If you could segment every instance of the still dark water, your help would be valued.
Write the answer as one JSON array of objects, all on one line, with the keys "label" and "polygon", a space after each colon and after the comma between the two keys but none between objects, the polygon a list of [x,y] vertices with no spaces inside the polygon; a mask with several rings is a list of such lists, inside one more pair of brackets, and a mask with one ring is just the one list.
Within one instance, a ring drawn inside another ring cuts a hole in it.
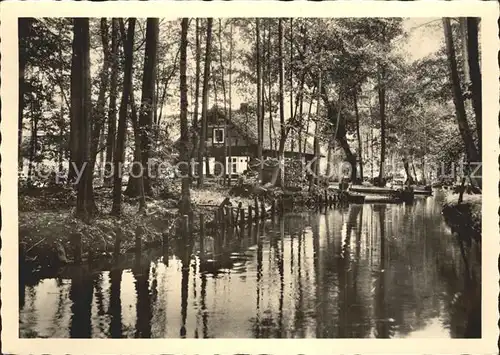
[{"label": "still dark water", "polygon": [[[274,223],[270,222],[245,232],[231,250],[226,250],[227,258],[217,271],[200,263],[197,244],[192,251],[179,249],[167,260],[158,255],[148,255],[132,262],[135,266],[116,270],[92,273],[74,269],[71,278],[45,279],[25,287],[20,298],[20,337],[101,337],[274,338],[323,338],[480,337],[480,328],[473,326],[480,322],[480,256],[476,246],[460,245],[442,219],[440,193],[436,192],[434,197],[419,198],[411,205],[353,205],[324,212],[288,215]],[[219,252],[225,235],[206,240],[205,256],[209,258],[211,251]]]}]

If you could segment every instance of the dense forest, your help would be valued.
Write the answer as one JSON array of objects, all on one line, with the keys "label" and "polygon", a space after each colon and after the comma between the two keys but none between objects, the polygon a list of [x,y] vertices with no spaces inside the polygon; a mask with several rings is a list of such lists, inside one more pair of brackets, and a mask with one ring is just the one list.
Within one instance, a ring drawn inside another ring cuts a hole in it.
[{"label": "dense forest", "polygon": [[[350,164],[350,182],[370,181],[382,186],[392,175],[386,165],[400,162],[410,183],[428,184],[439,177],[443,162],[448,174],[451,164],[464,160],[471,163],[481,162],[481,83],[479,39],[480,21],[475,18],[445,18],[424,24],[442,31],[442,44],[436,52],[414,61],[401,48],[410,35],[401,18],[360,19],[272,18],[185,18],[175,21],[152,18],[21,18],[19,22],[19,144],[20,194],[42,189],[63,190],[74,195],[75,216],[88,221],[99,213],[121,216],[125,194],[136,202],[140,211],[147,211],[149,201],[173,194],[175,184],[179,184],[180,212],[190,212],[192,189],[203,189],[207,182],[202,170],[206,150],[207,120],[219,113],[229,124],[232,113],[245,103],[249,108],[249,119],[256,122],[258,147],[267,139],[277,153],[278,162],[284,161],[285,146],[290,145],[300,154],[312,143],[316,158],[323,154],[329,163],[337,156]],[[198,161],[198,172],[180,164],[180,171],[161,172],[164,162],[191,161]],[[289,186],[287,164],[279,164],[272,183],[281,187]],[[308,186],[319,184],[319,162],[312,167],[318,173],[301,182]],[[331,174],[332,164],[327,163],[325,175],[331,180],[340,178]],[[98,190],[106,190],[106,204],[95,197]],[[231,147],[226,142],[224,154],[231,158]],[[261,161],[264,153],[260,148],[257,156]]]}]

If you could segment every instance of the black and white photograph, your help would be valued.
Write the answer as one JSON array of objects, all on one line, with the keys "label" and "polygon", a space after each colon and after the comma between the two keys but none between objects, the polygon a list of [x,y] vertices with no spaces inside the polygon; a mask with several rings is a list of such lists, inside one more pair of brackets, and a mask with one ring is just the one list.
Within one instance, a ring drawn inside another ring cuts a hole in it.
[{"label": "black and white photograph", "polygon": [[485,109],[486,80],[496,80],[493,103],[498,101],[498,72],[486,73],[484,38],[492,20],[478,16],[445,16],[425,10],[422,16],[306,16],[297,11],[294,16],[268,16],[263,8],[261,17],[211,15],[190,17],[148,14],[77,16],[17,16],[16,50],[17,54],[17,103],[4,101],[14,115],[3,117],[14,127],[6,134],[17,154],[17,181],[1,188],[17,190],[17,235],[2,235],[3,244],[13,244],[18,270],[10,297],[16,293],[18,339],[46,338],[275,339],[484,339],[485,326],[483,234],[491,243],[498,238],[498,201],[493,201],[491,234],[485,234],[483,188],[493,199],[498,192],[495,179],[486,178],[486,169],[497,169],[498,146],[497,125],[498,111]]}]

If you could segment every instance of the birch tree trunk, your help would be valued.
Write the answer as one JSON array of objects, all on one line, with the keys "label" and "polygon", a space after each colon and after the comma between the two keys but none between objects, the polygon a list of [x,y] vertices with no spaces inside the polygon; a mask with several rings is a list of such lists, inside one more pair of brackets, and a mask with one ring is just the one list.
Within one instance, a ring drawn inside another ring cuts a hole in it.
[{"label": "birch tree trunk", "polygon": [[256,59],[257,81],[257,116],[258,138],[258,144],[257,151],[259,179],[262,183],[263,177],[263,135],[261,122],[263,118],[261,116],[261,101],[262,95],[261,91],[262,87],[262,75],[261,60],[260,41],[261,43],[260,34],[260,21],[258,17],[256,20]]},{"label": "birch tree trunk", "polygon": [[[207,133],[207,122],[208,100],[208,95],[210,72],[212,33],[213,18],[207,18],[207,27],[206,44],[205,53],[204,74],[203,78],[202,101],[202,117],[201,130],[198,154],[198,164],[199,162],[198,171],[198,187],[204,187],[204,179],[203,162],[204,158],[206,141]],[[207,162],[207,170],[208,168],[208,160]]]},{"label": "birch tree trunk", "polygon": [[133,57],[133,50],[136,19],[130,17],[126,37],[125,34],[124,20],[120,18],[120,30],[122,35],[122,39],[125,57],[123,87],[119,111],[118,126],[116,142],[116,151],[114,157],[113,182],[114,180],[113,193],[113,198],[112,215],[121,215],[122,189],[122,172],[125,150],[125,144],[127,124],[127,113],[132,85]]},{"label": "birch tree trunk", "polygon": [[118,52],[119,48],[118,33],[118,19],[114,18],[112,19],[111,42],[111,72],[109,101],[108,122],[108,131],[106,141],[106,160],[105,185],[111,185],[112,180],[111,179],[112,171],[111,164],[113,160],[116,149],[116,131],[117,109],[116,105],[117,99],[118,75]]},{"label": "birch tree trunk", "polygon": [[[184,17],[181,22],[181,36],[180,59],[180,129],[181,133],[180,142],[181,142],[180,157],[181,161],[186,163],[189,158],[189,153],[187,148],[189,139],[189,135],[187,119],[188,100],[186,72],[187,70],[187,45],[188,19]],[[188,168],[188,164],[182,164],[180,168],[182,175],[181,200],[179,206],[180,213],[184,215],[191,213],[190,180]],[[205,88],[207,83],[206,78],[208,73],[205,73],[204,86],[204,95],[203,99],[204,103],[204,120],[206,117],[206,95]],[[211,22],[209,18],[210,25],[211,27]]]}]

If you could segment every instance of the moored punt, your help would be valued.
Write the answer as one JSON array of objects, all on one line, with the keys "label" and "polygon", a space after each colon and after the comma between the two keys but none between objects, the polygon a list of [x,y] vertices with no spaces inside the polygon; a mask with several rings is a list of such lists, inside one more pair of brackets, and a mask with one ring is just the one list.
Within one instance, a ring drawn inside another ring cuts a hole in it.
[{"label": "moored punt", "polygon": [[344,197],[346,202],[351,203],[357,203],[361,204],[365,202],[365,200],[366,196],[361,194],[350,192],[344,192]]},{"label": "moored punt", "polygon": [[432,196],[433,192],[432,191],[432,187],[429,185],[425,186],[414,186],[414,188],[413,190],[415,195],[419,195]]},{"label": "moored punt", "polygon": [[357,185],[353,185],[349,187],[349,191],[355,192],[373,194],[390,194],[397,191],[393,189],[388,187],[367,186]]},{"label": "moored punt", "polygon": [[365,198],[364,203],[402,203],[403,199],[400,197],[395,196],[379,195],[367,195]]},{"label": "moored punt", "polygon": [[399,200],[403,202],[411,203],[414,198],[414,191],[412,188],[408,189],[398,189],[398,190],[386,187],[381,187],[369,186],[371,187],[356,185],[354,185],[349,188],[349,191],[358,193],[367,194],[367,198],[370,195],[384,196],[388,198],[387,200],[393,199],[395,201]]}]

